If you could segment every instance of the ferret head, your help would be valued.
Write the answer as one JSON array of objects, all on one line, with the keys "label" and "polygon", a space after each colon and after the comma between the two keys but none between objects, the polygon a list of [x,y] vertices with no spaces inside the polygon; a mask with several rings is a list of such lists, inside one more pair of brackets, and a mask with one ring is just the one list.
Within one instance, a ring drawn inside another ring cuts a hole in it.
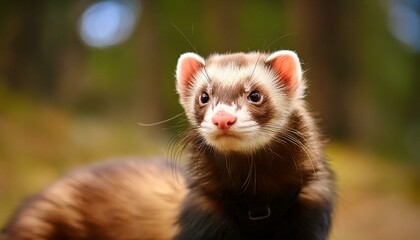
[{"label": "ferret head", "polygon": [[237,152],[248,153],[259,149],[270,143],[285,127],[288,118],[296,103],[303,97],[305,85],[302,76],[301,64],[295,52],[283,50],[270,55],[256,52],[251,53],[221,54],[216,54],[205,59],[194,53],[186,53],[180,56],[177,66],[176,75],[177,81],[176,88],[180,97],[180,101],[193,128],[196,128],[206,143],[222,153]]}]

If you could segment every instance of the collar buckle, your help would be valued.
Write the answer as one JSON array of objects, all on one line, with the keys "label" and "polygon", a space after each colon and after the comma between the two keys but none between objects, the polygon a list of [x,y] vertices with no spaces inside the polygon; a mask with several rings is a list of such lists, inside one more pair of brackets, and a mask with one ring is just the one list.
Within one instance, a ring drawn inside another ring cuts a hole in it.
[{"label": "collar buckle", "polygon": [[256,209],[252,210],[251,209],[248,211],[248,215],[249,219],[254,221],[267,219],[268,218],[271,216],[271,210],[269,206],[264,207],[266,208],[255,210]]}]

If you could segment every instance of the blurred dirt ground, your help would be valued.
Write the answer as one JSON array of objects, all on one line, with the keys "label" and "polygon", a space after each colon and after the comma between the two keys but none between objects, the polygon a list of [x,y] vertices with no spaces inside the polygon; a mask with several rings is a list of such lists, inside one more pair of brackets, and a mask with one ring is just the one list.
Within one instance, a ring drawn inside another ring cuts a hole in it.
[{"label": "blurred dirt ground", "polygon": [[335,216],[334,227],[329,239],[338,240],[369,240],[374,239],[389,240],[404,239],[411,240],[420,239],[420,203],[418,181],[419,174],[418,169],[403,165],[393,162],[381,160],[369,153],[359,150],[351,148],[345,145],[332,144],[328,151],[333,167],[337,174],[338,183],[340,190],[340,196]]}]

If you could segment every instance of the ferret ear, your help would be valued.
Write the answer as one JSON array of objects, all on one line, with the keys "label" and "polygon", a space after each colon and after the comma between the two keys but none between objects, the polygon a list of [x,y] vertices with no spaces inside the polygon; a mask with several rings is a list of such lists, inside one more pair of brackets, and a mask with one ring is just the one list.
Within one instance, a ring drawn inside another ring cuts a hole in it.
[{"label": "ferret ear", "polygon": [[300,62],[298,57],[296,53],[292,51],[286,50],[282,50],[276,52],[272,54],[266,59],[265,63],[278,75],[279,79],[286,90],[291,96],[302,97],[304,88],[304,83],[302,77],[302,71]]},{"label": "ferret ear", "polygon": [[194,53],[185,53],[180,56],[177,63],[176,76],[177,82],[176,87],[179,95],[182,98],[186,96],[190,87],[192,86],[194,79],[194,75],[205,65],[205,60],[200,56]]}]

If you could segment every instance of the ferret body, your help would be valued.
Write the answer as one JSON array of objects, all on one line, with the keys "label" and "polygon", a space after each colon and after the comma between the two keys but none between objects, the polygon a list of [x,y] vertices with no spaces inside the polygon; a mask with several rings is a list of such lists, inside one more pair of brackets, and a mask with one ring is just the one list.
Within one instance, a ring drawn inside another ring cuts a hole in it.
[{"label": "ferret body", "polygon": [[[182,142],[186,146],[189,166],[188,177],[175,180],[170,170],[148,163],[122,163],[79,171],[54,184],[30,200],[14,215],[6,228],[6,239],[212,239],[327,239],[336,195],[333,175],[325,159],[322,139],[312,118],[308,112],[303,98],[305,86],[300,63],[296,53],[289,51],[279,51],[272,54],[258,53],[260,52],[213,55],[206,59],[194,53],[182,54],[178,62],[176,76],[176,88],[190,125]],[[57,238],[57,229],[74,234]],[[25,230],[25,226],[39,224],[41,230]],[[157,194],[155,189],[165,189],[164,194]],[[104,235],[85,235],[90,231]]]},{"label": "ferret body", "polygon": [[178,178],[174,177],[173,167],[166,161],[155,159],[122,159],[95,165],[72,172],[25,201],[16,212],[4,229],[4,240],[79,240],[83,239],[102,240],[171,239],[178,231],[175,221],[179,213],[180,206],[187,192],[182,174],[177,172]]}]

